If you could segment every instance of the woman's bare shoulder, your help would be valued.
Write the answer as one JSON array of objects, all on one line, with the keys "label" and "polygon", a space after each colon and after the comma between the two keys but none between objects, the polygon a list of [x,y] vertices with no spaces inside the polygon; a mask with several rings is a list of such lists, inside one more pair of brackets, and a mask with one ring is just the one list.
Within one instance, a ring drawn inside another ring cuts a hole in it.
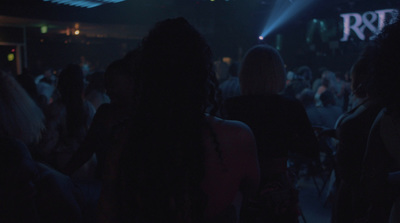
[{"label": "woman's bare shoulder", "polygon": [[252,132],[248,125],[240,121],[232,120],[227,120],[212,116],[207,116],[207,120],[217,135],[219,139],[224,140],[228,140],[232,142],[243,143],[247,143],[252,142],[254,141],[254,137]]}]

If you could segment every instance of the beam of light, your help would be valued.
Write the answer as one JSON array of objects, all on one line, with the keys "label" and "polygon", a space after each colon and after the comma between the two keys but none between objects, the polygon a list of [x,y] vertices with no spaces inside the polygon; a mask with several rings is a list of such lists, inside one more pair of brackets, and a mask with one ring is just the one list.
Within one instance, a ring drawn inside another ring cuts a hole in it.
[{"label": "beam of light", "polygon": [[289,1],[285,0],[276,0],[275,3],[274,7],[272,9],[266,25],[260,36],[264,37],[271,33],[272,31],[281,26],[289,21],[306,8],[312,3],[317,0],[293,0]]}]

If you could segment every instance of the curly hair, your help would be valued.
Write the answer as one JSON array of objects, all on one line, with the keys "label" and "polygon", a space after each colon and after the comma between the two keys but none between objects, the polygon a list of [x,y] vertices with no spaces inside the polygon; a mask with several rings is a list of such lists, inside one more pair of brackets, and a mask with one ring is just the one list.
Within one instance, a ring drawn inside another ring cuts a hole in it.
[{"label": "curly hair", "polygon": [[132,132],[132,140],[122,155],[121,166],[121,174],[125,188],[121,203],[122,215],[127,221],[146,222],[201,222],[207,202],[206,196],[202,190],[201,185],[205,175],[204,133],[207,126],[204,113],[210,104],[215,104],[215,80],[212,68],[211,52],[210,48],[199,32],[183,18],[176,18],[159,22],[144,39],[139,49],[140,55],[135,58],[137,72],[134,76],[135,104],[135,113],[133,117]]},{"label": "curly hair", "polygon": [[79,136],[81,131],[82,127],[86,126],[87,119],[86,114],[84,108],[84,104],[83,100],[82,95],[84,91],[84,81],[83,74],[82,70],[79,65],[75,64],[69,64],[61,71],[57,87],[61,96],[61,102],[65,105],[66,109],[66,120],[67,126],[68,136]]},{"label": "curly hair", "polygon": [[371,87],[373,76],[373,64],[376,58],[375,47],[372,45],[366,47],[363,51],[361,55],[351,68],[351,75],[352,81],[351,85],[354,95],[360,98],[368,97],[373,97],[373,92],[371,92]]},{"label": "curly hair", "polygon": [[400,95],[399,86],[400,88],[400,67],[399,63],[400,59],[400,21],[398,16],[397,18],[393,23],[387,24],[384,28],[372,42],[370,47],[374,47],[374,59],[372,62],[371,69],[373,77],[370,83],[369,90],[370,88],[370,94],[375,97],[379,97],[386,105],[396,103]]}]

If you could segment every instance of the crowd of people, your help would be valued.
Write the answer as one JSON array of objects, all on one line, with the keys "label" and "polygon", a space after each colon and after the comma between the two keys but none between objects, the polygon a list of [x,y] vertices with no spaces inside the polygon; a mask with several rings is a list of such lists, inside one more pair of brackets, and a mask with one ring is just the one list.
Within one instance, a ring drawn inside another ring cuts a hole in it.
[{"label": "crowd of people", "polygon": [[[164,222],[297,223],[301,215],[297,184],[300,168],[305,168],[308,175],[320,165],[320,145],[315,129],[333,130],[337,144],[331,153],[335,155],[336,178],[332,216],[332,222],[399,222],[400,216],[400,159],[400,107],[398,103],[400,78],[400,21],[389,24],[366,47],[349,71],[350,80],[342,80],[328,69],[322,69],[320,78],[315,78],[307,65],[286,72],[284,60],[278,50],[266,44],[257,45],[249,49],[240,62],[232,62],[227,80],[218,80],[214,70],[212,52],[202,35],[183,18],[163,20],[155,25],[137,48],[110,64],[104,72],[97,72],[87,75],[79,64],[69,64],[57,76],[47,67],[42,75],[33,78],[27,71],[17,76],[4,70],[0,74],[0,179],[0,222]],[[294,163],[294,169],[287,163]]]}]

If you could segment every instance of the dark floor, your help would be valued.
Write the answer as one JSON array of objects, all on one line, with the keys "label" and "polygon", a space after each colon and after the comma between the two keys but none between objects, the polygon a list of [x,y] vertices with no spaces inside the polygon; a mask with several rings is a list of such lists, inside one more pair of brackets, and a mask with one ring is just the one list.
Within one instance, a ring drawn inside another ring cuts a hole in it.
[{"label": "dark floor", "polygon": [[[298,182],[300,205],[300,207],[303,213],[305,221],[301,218],[299,223],[330,223],[332,203],[327,197],[328,192],[330,189],[330,185],[328,180],[324,189],[320,195],[319,194],[317,189],[312,178],[306,178],[302,177]],[[323,184],[322,180],[317,178],[316,181],[320,188]]]}]

